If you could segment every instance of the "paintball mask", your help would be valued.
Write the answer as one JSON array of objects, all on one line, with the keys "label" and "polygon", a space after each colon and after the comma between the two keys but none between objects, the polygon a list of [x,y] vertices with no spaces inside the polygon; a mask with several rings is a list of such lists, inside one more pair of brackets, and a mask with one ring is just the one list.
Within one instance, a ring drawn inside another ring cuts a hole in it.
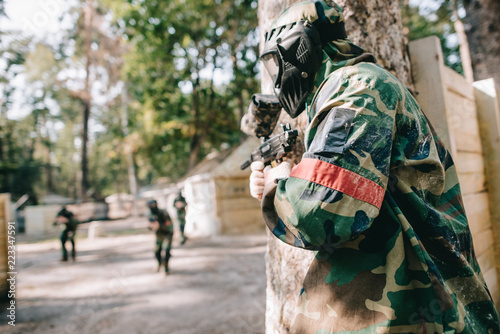
[{"label": "paintball mask", "polygon": [[305,103],[307,98],[314,88],[314,81],[316,73],[320,66],[322,61],[322,52],[319,34],[310,22],[306,21],[299,21],[273,29],[265,35],[265,42],[264,51],[260,57],[263,65],[271,77],[275,93],[279,100],[281,105],[292,118],[297,117],[305,108]]},{"label": "paintball mask", "polygon": [[150,200],[147,202],[147,206],[151,209],[149,210],[154,214],[158,213],[159,210],[157,205],[157,201],[155,200]]},{"label": "paintball mask", "polygon": [[260,56],[263,65],[272,79],[275,94],[278,98],[281,105],[292,118],[296,118],[305,108],[305,104],[308,97],[314,90],[315,76],[322,63],[323,57],[322,46],[335,39],[346,38],[346,35],[343,22],[332,23],[325,15],[322,3],[318,1],[314,3],[318,18],[312,23],[306,20],[302,20],[274,28],[265,34],[264,45],[264,50]]}]

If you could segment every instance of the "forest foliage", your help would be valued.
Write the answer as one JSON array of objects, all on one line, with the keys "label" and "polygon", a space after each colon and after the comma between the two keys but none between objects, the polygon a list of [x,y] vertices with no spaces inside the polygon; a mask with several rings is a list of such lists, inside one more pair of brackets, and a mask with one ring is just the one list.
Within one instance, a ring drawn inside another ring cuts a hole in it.
[{"label": "forest foliage", "polygon": [[[242,139],[239,123],[251,95],[259,90],[257,0],[201,0],[197,1],[175,0],[78,0],[66,10],[59,20],[72,23],[55,37],[46,39],[13,31],[0,31],[0,192],[11,192],[14,200],[27,193],[35,203],[46,194],[57,194],[75,199],[79,197],[82,162],[82,116],[85,99],[91,101],[88,148],[89,197],[96,199],[118,192],[129,192],[129,178],[127,170],[132,167],[139,187],[149,186],[162,178],[174,183],[208,154],[237,146]],[[450,13],[450,1],[437,1],[439,6],[425,9],[403,2],[403,18],[407,38],[414,39],[433,34],[441,38],[448,64],[460,73],[461,65]],[[4,1],[0,0],[0,20],[9,20],[4,11]],[[91,3],[91,22],[85,13]],[[86,87],[86,64],[88,64],[88,83]],[[86,49],[86,35],[91,40]]]}]

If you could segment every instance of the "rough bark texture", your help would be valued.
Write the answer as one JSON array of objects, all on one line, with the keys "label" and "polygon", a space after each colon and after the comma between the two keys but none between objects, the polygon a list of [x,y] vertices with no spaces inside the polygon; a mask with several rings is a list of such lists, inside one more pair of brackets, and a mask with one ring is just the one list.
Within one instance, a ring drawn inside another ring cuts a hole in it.
[{"label": "rough bark texture", "polygon": [[356,0],[352,1],[342,0],[337,0],[336,3],[340,5],[344,10],[346,31],[350,40],[361,47],[375,55],[379,64],[396,76],[406,87],[412,89],[413,85],[411,75],[409,58],[403,32],[400,5],[398,0]]},{"label": "rough bark texture", "polygon": [[[338,4],[343,7],[346,20],[346,30],[350,39],[358,45],[373,53],[378,59],[378,63],[390,71],[409,88],[413,88],[411,79],[410,64],[402,29],[399,1],[391,0],[336,0]],[[314,256],[313,252],[306,251],[289,246],[269,235],[266,259],[267,289],[266,306],[266,333],[273,334],[288,333],[293,317],[295,307],[304,277]],[[264,33],[283,10],[298,0],[259,0],[259,6],[258,10],[261,41]],[[283,111],[279,123],[290,122],[293,128],[305,130],[306,122],[305,115],[301,115],[297,120],[291,120]],[[271,83],[266,73],[262,73],[262,93],[272,93]],[[303,152],[303,146],[297,149],[292,159],[298,163]]]},{"label": "rough bark texture", "polygon": [[83,202],[87,200],[87,191],[89,186],[88,175],[88,139],[89,131],[88,127],[90,115],[91,103],[90,70],[92,63],[92,52],[91,48],[92,36],[92,24],[94,8],[93,5],[93,0],[87,0],[87,4],[84,10],[85,20],[85,44],[84,48],[85,52],[85,74],[86,72],[84,87],[84,96],[82,100],[83,108],[83,120],[82,143],[81,172],[81,181],[80,198]]},{"label": "rough bark texture", "polygon": [[466,23],[466,31],[469,43],[472,65],[474,73],[474,79],[479,80],[491,78],[495,80],[496,88],[500,87],[500,28],[499,24],[500,4],[500,0],[464,0],[463,2],[466,12],[466,16],[464,20]]}]

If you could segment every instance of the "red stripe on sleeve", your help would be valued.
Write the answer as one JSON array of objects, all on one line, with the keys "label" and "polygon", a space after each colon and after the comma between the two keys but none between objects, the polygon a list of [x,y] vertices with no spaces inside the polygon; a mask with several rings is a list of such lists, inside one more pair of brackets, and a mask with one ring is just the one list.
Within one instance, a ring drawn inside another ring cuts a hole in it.
[{"label": "red stripe on sleeve", "polygon": [[329,163],[320,160],[308,158],[304,158],[299,164],[292,169],[290,176],[306,180],[341,192],[355,198],[373,205],[380,209],[385,195],[385,189],[381,186],[374,182],[351,171]]}]

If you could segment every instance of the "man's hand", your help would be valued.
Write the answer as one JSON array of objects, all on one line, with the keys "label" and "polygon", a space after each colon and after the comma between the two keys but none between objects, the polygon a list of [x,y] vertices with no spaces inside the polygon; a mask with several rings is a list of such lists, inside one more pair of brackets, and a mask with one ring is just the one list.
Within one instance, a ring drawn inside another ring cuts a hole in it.
[{"label": "man's hand", "polygon": [[287,178],[290,173],[290,164],[287,162],[283,162],[275,168],[268,166],[264,168],[264,163],[260,161],[256,161],[251,164],[251,168],[252,172],[250,176],[250,190],[251,196],[261,201],[264,189],[268,183],[274,183],[276,179],[281,178]]},{"label": "man's hand", "polygon": [[251,196],[261,201],[265,183],[265,179],[263,170],[264,168],[264,163],[260,161],[254,161],[250,167],[252,172],[250,176],[250,190]]},{"label": "man's hand", "polygon": [[58,224],[64,224],[69,222],[69,219],[63,216],[58,216],[57,215],[55,223],[56,222]]},{"label": "man's hand", "polygon": [[154,232],[158,231],[160,226],[158,222],[156,221],[152,221],[154,222],[150,222],[148,226],[148,229],[154,231]]}]

